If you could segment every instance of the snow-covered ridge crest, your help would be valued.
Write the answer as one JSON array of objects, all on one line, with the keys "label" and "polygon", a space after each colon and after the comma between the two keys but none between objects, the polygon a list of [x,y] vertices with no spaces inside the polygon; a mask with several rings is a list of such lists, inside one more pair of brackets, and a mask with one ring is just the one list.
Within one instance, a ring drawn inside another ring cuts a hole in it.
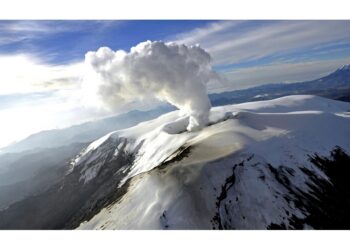
[{"label": "snow-covered ridge crest", "polygon": [[[134,157],[133,165],[128,169],[129,173],[119,185],[123,185],[128,179],[140,173],[148,171],[164,162],[170,157],[182,146],[187,143],[191,144],[191,139],[197,137],[202,132],[190,132],[186,130],[189,123],[190,116],[183,116],[178,110],[164,115],[152,121],[140,123],[139,125],[128,129],[112,132],[93,142],[76,157],[72,162],[71,171],[75,168],[81,168],[81,179],[85,184],[94,178],[107,159],[113,149],[113,156],[115,157],[120,153],[132,154]],[[209,125],[217,123],[221,121],[234,118],[231,112],[223,113],[220,111],[212,111],[209,118]]]},{"label": "snow-covered ridge crest", "polygon": [[337,69],[340,70],[350,70],[350,64],[344,64],[341,68]]},{"label": "snow-covered ridge crest", "polygon": [[[283,225],[288,228],[296,228],[293,221],[306,219],[309,212],[292,200],[296,198],[303,198],[302,193],[313,196],[309,177],[327,181],[327,175],[310,161],[310,155],[328,156],[335,147],[342,148],[348,155],[350,151],[350,104],[309,95],[299,95],[280,98],[274,100],[255,102],[212,108],[210,116],[211,124],[199,131],[193,132],[184,131],[186,119],[176,111],[126,130],[115,132],[119,138],[126,138],[136,145],[142,145],[135,152],[135,157],[126,178],[130,180],[130,186],[120,201],[103,209],[90,220],[81,224],[80,229],[104,228],[111,229],[208,229],[214,228],[263,229],[276,225]],[[311,228],[306,222],[303,228]]]},{"label": "snow-covered ridge crest", "polygon": [[[350,109],[349,104],[307,95],[284,97],[268,101],[255,102],[212,108],[209,119],[209,125],[199,131],[191,132],[185,131],[189,121],[188,116],[184,116],[178,111],[171,112],[151,121],[141,123],[134,127],[110,133],[89,145],[73,162],[73,168],[81,168],[81,180],[86,183],[94,178],[107,159],[107,154],[117,155],[122,149],[123,153],[132,154],[134,158],[133,164],[128,167],[128,173],[119,185],[123,185],[127,180],[136,175],[150,170],[169,160],[182,147],[199,146],[208,148],[205,154],[198,156],[197,161],[208,161],[227,155],[246,147],[254,148],[255,142],[263,141],[276,136],[283,137],[288,137],[291,131],[300,129],[303,134],[299,137],[304,138],[300,145],[306,145],[316,149],[323,148],[329,153],[326,138],[322,139],[322,134],[316,141],[308,132],[320,130],[319,134],[327,126],[328,116],[332,116],[331,120],[344,115],[344,111]],[[279,163],[281,159],[274,158],[274,154],[269,153],[272,162]],[[344,138],[336,138],[345,143]],[[316,128],[313,121],[318,121]]]}]

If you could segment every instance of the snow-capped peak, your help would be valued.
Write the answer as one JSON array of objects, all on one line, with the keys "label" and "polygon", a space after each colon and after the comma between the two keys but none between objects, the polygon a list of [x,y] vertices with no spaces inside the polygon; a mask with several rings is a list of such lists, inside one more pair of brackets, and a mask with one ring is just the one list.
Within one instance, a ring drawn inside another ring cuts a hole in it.
[{"label": "snow-capped peak", "polygon": [[[188,124],[188,117],[184,116],[178,111],[171,112],[151,121],[141,123],[135,127],[111,133],[94,142],[75,159],[73,167],[81,166],[81,180],[86,183],[93,179],[98,173],[105,162],[107,152],[113,151],[114,158],[120,153],[134,155],[133,165],[128,168],[128,173],[119,185],[123,185],[130,178],[141,173],[146,172],[170,160],[182,148],[218,140],[219,133],[227,135],[216,142],[225,145],[225,153],[214,149],[215,154],[209,151],[204,159],[208,160],[210,155],[214,158],[221,157],[226,154],[230,154],[246,145],[255,146],[250,142],[265,140],[271,137],[286,135],[304,125],[304,120],[312,117],[303,130],[303,134],[300,138],[299,144],[307,144],[311,147],[318,147],[321,142],[322,135],[317,135],[317,141],[307,140],[311,136],[307,133],[314,133],[321,127],[326,126],[321,117],[327,120],[329,116],[334,116],[334,120],[338,119],[336,114],[341,113],[347,105],[341,102],[333,101],[319,97],[307,95],[299,95],[279,98],[274,100],[255,102],[212,108],[209,119],[211,125],[199,131],[191,132],[185,131]],[[320,123],[314,124],[314,120],[318,117]],[[270,159],[277,163],[278,160],[273,158],[273,153]],[[325,140],[322,147],[326,147],[327,143]],[[337,138],[346,143],[343,138]],[[305,131],[308,127],[311,131]],[[212,138],[208,142],[207,138]],[[233,119],[236,115],[237,119]],[[300,119],[300,123],[296,122]]]},{"label": "snow-capped peak", "polygon": [[[113,154],[115,158],[120,153],[133,155],[134,159],[133,164],[128,170],[128,175],[120,182],[119,186],[122,186],[127,180],[136,175],[150,170],[155,167],[163,163],[173,156],[177,150],[187,144],[190,145],[192,140],[202,136],[205,130],[190,132],[186,130],[189,123],[189,117],[182,115],[180,111],[175,111],[164,115],[152,121],[142,123],[134,127],[128,129],[112,132],[90,144],[73,162],[72,169],[81,167],[81,180],[86,183],[93,179],[98,173],[100,169],[111,150],[115,151]],[[234,117],[231,112],[226,113],[215,109],[211,113],[209,119],[209,124],[214,124]]]},{"label": "snow-capped peak", "polygon": [[338,71],[345,71],[350,70],[350,64],[344,64],[343,66],[338,69]]},{"label": "snow-capped peak", "polygon": [[[103,209],[89,221],[82,223],[80,228],[140,229],[193,228],[265,228],[277,225],[293,228],[295,220],[304,220],[309,212],[290,201],[296,195],[310,192],[310,174],[328,182],[327,174],[310,163],[310,155],[317,154],[326,157],[336,146],[350,152],[350,118],[349,114],[350,104],[309,95],[298,95],[279,98],[274,100],[254,102],[212,108],[210,116],[210,124],[201,130],[194,132],[186,132],[188,118],[175,111],[162,116],[152,121],[142,123],[132,128],[115,132],[108,136],[113,139],[110,144],[104,139],[91,145],[101,144],[98,148],[90,145],[89,158],[105,159],[101,154],[111,147],[117,154],[121,152],[120,148],[133,154],[133,162],[122,170],[126,173],[119,187],[129,180],[128,191],[118,203]],[[96,165],[83,164],[86,160],[77,162],[83,166],[82,173],[86,182],[91,176],[85,173]]]}]

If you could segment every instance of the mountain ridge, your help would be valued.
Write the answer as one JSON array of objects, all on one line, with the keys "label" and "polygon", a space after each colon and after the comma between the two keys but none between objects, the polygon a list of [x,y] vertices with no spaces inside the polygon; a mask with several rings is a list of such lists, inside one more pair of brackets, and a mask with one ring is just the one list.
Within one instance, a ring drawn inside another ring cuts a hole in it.
[{"label": "mountain ridge", "polygon": [[[265,101],[252,102],[212,108],[209,126],[197,132],[186,132],[187,118],[178,111],[172,111],[153,120],[141,123],[134,127],[110,133],[91,144],[73,159],[63,182],[44,193],[13,204],[7,209],[0,212],[0,228],[52,229],[65,228],[92,229],[262,229],[287,228],[291,229],[320,228],[335,228],[349,224],[347,214],[341,213],[341,206],[334,209],[328,206],[330,199],[321,195],[323,191],[328,194],[335,191],[329,185],[329,180],[334,180],[342,191],[345,204],[337,201],[338,206],[346,205],[347,184],[326,166],[349,161],[350,144],[347,139],[350,133],[349,118],[350,104],[309,95],[296,95]],[[345,223],[320,223],[324,211],[332,215],[339,214],[337,220]],[[35,211],[36,216],[29,216],[24,211]],[[344,175],[347,170],[340,167],[339,175]],[[323,205],[318,208],[311,205],[316,201]],[[312,200],[312,192],[317,192],[316,200]],[[51,216],[48,211],[56,211]],[[308,216],[312,212],[314,217]]]}]

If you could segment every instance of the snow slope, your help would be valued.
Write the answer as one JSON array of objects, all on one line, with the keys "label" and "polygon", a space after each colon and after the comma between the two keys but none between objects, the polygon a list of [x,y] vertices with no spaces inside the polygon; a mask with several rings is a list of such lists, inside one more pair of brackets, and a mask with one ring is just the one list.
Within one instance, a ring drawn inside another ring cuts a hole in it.
[{"label": "snow slope", "polygon": [[115,185],[127,187],[127,191],[119,200],[104,208],[91,219],[82,223],[78,229],[234,229],[262,229],[277,225],[295,229],[298,221],[304,221],[300,228],[310,228],[314,226],[305,222],[310,213],[300,200],[303,195],[312,193],[312,184],[315,178],[329,182],[328,175],[309,160],[313,154],[328,157],[335,147],[340,147],[348,154],[350,150],[350,104],[309,95],[299,95],[280,98],[274,100],[255,102],[212,108],[210,116],[210,125],[201,130],[194,132],[187,132],[188,118],[183,116],[178,110],[128,129],[113,132],[92,143],[72,162],[71,171],[81,171],[79,181],[85,185],[98,176],[109,160],[111,151],[116,158],[119,154],[132,155],[133,159],[132,164],[123,165],[118,171],[124,174],[122,180]]}]

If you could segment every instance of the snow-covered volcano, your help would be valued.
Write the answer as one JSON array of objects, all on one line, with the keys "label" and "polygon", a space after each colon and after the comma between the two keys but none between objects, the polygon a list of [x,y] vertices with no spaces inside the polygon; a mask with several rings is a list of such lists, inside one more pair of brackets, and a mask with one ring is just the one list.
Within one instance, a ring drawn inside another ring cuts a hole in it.
[{"label": "snow-covered volcano", "polygon": [[198,131],[187,132],[188,118],[178,110],[130,128],[110,133],[91,144],[72,160],[62,181],[56,183],[47,191],[14,204],[0,212],[0,229],[57,229],[61,228],[96,229],[287,229],[350,229],[350,137],[350,103],[336,101],[309,95],[295,95],[267,101],[254,102],[211,108],[209,125]]},{"label": "snow-covered volcano", "polygon": [[[213,108],[210,115],[210,125],[197,132],[187,132],[188,119],[176,111],[164,115],[156,119],[125,130],[113,132],[94,142],[73,161],[70,172],[80,172],[79,183],[87,185],[96,178],[109,164],[117,159],[129,159],[114,172],[122,177],[114,184],[126,191],[107,204],[91,218],[80,224],[79,229],[249,229],[284,228],[324,228],[341,225],[328,222],[319,224],[323,215],[330,220],[337,220],[331,216],[339,216],[337,208],[329,208],[329,202],[340,204],[350,197],[340,197],[344,188],[339,176],[349,172],[344,166],[350,163],[348,156],[350,149],[350,103],[336,101],[314,96],[298,95],[285,97],[269,101],[254,102]],[[331,188],[337,188],[338,197],[323,197],[336,192]],[[346,199],[333,201],[332,198]]]}]

